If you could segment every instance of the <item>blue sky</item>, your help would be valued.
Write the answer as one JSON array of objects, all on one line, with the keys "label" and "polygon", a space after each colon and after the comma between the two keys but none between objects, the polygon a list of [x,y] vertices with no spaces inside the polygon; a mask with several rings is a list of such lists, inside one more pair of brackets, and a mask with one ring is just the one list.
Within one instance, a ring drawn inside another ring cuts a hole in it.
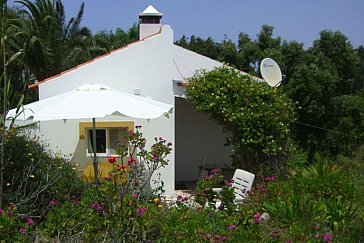
[{"label": "blue sky", "polygon": [[236,42],[239,32],[246,32],[253,40],[263,24],[268,24],[274,26],[274,35],[289,41],[294,40],[305,43],[305,47],[312,46],[312,41],[319,38],[319,32],[325,29],[340,31],[347,36],[355,48],[364,44],[364,0],[262,0],[258,1],[254,0],[127,0],[63,0],[66,10],[67,17],[75,16],[82,2],[85,2],[85,11],[83,20],[81,24],[90,28],[93,33],[102,30],[114,30],[118,27],[128,29],[133,23],[137,23],[139,14],[150,4],[163,14],[162,23],[171,25],[174,30],[175,40],[180,39],[184,33],[188,38],[193,34],[200,37],[206,38],[210,36],[217,41],[223,40],[225,35]]}]

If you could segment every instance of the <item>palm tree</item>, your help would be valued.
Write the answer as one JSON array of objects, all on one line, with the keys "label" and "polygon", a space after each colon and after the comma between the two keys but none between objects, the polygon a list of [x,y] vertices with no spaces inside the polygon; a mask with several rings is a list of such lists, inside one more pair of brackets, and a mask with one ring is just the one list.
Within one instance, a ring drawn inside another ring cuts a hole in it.
[{"label": "palm tree", "polygon": [[66,24],[66,20],[64,6],[61,0],[37,0],[33,2],[29,0],[20,0],[16,3],[20,3],[23,8],[21,12],[25,18],[21,22],[21,33],[18,40],[23,42],[24,55],[23,58],[24,64],[34,76],[36,80],[41,80],[54,75],[64,70],[76,65],[81,61],[86,60],[79,60],[79,56],[85,56],[86,50],[83,39],[92,35],[87,27],[79,27],[81,22],[84,10],[84,3],[82,3],[77,15],[78,16],[71,18]]}]

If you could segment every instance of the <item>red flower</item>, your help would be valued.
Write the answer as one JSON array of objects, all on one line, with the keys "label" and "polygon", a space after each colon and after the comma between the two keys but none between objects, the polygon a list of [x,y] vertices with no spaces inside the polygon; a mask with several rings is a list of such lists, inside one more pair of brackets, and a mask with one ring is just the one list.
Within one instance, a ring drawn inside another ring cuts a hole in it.
[{"label": "red flower", "polygon": [[126,169],[126,165],[123,164],[117,167],[118,172],[119,171],[124,170]]},{"label": "red flower", "polygon": [[116,157],[114,157],[110,156],[108,159],[109,163],[115,163],[116,161]]},{"label": "red flower", "polygon": [[128,161],[127,162],[129,166],[134,163],[137,164],[137,160],[133,157],[128,158]]}]

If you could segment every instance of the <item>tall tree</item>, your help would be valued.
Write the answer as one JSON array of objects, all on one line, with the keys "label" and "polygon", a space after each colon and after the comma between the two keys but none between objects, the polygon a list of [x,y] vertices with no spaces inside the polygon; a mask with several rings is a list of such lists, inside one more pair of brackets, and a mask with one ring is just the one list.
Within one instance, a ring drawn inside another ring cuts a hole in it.
[{"label": "tall tree", "polygon": [[236,46],[234,42],[228,39],[225,39],[220,45],[220,50],[218,58],[218,60],[229,64],[235,67],[238,62],[238,52]]},{"label": "tall tree", "polygon": [[351,94],[353,91],[353,85],[357,76],[357,65],[359,61],[358,57],[354,49],[348,40],[346,36],[339,32],[334,32],[325,30],[320,33],[320,38],[313,43],[313,47],[309,49],[309,52],[316,56],[320,56],[333,64],[337,72],[340,81],[337,86],[337,90],[336,91],[338,95],[345,94]]},{"label": "tall tree", "polygon": [[0,100],[1,107],[2,107],[0,116],[1,118],[1,134],[0,132],[1,140],[1,149],[0,154],[1,158],[0,167],[0,209],[2,208],[3,198],[4,171],[5,167],[4,148],[5,139],[6,139],[7,128],[5,123],[10,101],[10,82],[8,68],[11,63],[17,58],[21,51],[12,52],[10,43],[11,43],[14,32],[12,15],[8,13],[7,0],[0,0],[0,46],[1,60],[0,64],[1,70],[1,81],[2,81],[0,85],[2,93]]},{"label": "tall tree", "polygon": [[56,74],[68,68],[76,65],[79,61],[76,57],[82,52],[87,51],[83,43],[83,38],[92,36],[90,32],[86,27],[80,27],[80,23],[82,19],[84,8],[84,3],[82,3],[77,15],[66,22],[66,18],[63,4],[61,0],[37,0],[33,2],[29,0],[20,0],[16,3],[20,3],[23,8],[22,12],[26,18],[26,21],[22,21],[22,33],[21,37],[24,42],[24,63],[37,80],[42,80],[48,77]]},{"label": "tall tree", "polygon": [[95,57],[99,54],[104,54],[111,51],[126,45],[139,39],[139,31],[138,26],[135,24],[125,32],[122,28],[117,28],[115,32],[103,30],[94,35],[92,39],[92,43],[89,47],[90,56]]},{"label": "tall tree", "polygon": [[335,157],[339,154],[350,155],[363,141],[362,133],[364,128],[361,121],[362,117],[360,110],[362,106],[362,101],[363,97],[355,95],[354,84],[358,77],[358,56],[345,36],[339,32],[322,31],[318,40],[315,40],[313,46],[301,55],[299,50],[297,61],[292,63],[293,68],[289,74],[290,75],[283,88],[287,91],[292,99],[298,102],[301,107],[298,113],[298,122],[295,129],[298,143],[309,152],[309,160],[313,159],[314,153],[319,152],[324,153],[331,157]]},{"label": "tall tree", "polygon": [[201,38],[194,35],[192,35],[189,39],[184,36],[179,40],[178,40],[174,43],[184,48],[191,50],[200,54],[211,58],[217,60],[219,56],[220,48],[219,44],[214,41],[210,36],[206,39]]},{"label": "tall tree", "polygon": [[353,87],[355,93],[358,93],[362,91],[364,87],[364,48],[363,46],[359,46],[357,50],[358,59],[359,59],[357,67],[357,77],[355,80]]}]

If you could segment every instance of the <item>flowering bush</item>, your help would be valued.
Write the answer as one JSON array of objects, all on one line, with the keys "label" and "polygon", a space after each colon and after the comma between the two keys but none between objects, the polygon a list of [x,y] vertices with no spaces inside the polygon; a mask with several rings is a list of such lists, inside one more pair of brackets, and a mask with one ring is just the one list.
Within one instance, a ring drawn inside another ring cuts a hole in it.
[{"label": "flowering bush", "polygon": [[[208,176],[203,176],[201,180],[198,181],[195,190],[196,197],[196,202],[201,205],[210,207],[215,208],[217,204],[215,203],[219,202],[220,206],[218,207],[221,209],[226,209],[231,213],[236,207],[233,202],[235,196],[233,190],[231,186],[231,181],[223,180],[222,170],[219,168],[214,168]],[[218,192],[213,188],[221,187],[219,186],[223,185],[220,192]],[[224,182],[224,184],[221,183]]]},{"label": "flowering bush", "polygon": [[[287,178],[283,178],[279,175],[262,176],[257,174],[253,190],[248,192],[249,196],[238,206],[232,203],[234,195],[231,186],[231,181],[224,180],[218,168],[197,182],[195,195],[191,197],[181,195],[177,196],[176,201],[170,203],[161,198],[163,186],[152,189],[149,185],[153,172],[168,163],[167,156],[171,150],[171,145],[162,138],[155,138],[154,143],[148,151],[145,147],[146,142],[138,126],[135,132],[128,133],[129,140],[128,147],[119,146],[118,155],[125,163],[117,164],[110,158],[114,168],[110,173],[109,177],[98,185],[90,184],[83,192],[81,196],[68,196],[66,201],[54,194],[43,198],[45,212],[45,217],[38,220],[21,213],[13,203],[7,210],[0,210],[0,241],[10,242],[43,241],[78,242],[187,242],[339,242],[363,242],[364,231],[351,203],[355,195],[355,189],[350,179],[350,173],[336,166],[315,164],[307,169],[295,171]],[[214,186],[223,188],[218,195],[214,190]],[[221,208],[215,209],[216,201],[221,201]],[[117,180],[121,176],[126,179],[121,183]]]},{"label": "flowering bush", "polygon": [[[154,143],[148,151],[145,147],[146,141],[138,125],[135,132],[130,131],[126,136],[128,142],[127,146],[121,144],[116,151],[121,161],[127,161],[127,165],[123,163],[120,165],[115,165],[116,157],[110,157],[109,162],[114,164],[114,168],[109,174],[108,179],[103,181],[98,185],[89,185],[81,200],[57,205],[53,203],[54,207],[48,214],[44,225],[43,234],[47,237],[59,237],[60,241],[76,239],[75,237],[88,241],[117,241],[122,239],[128,242],[152,240],[159,232],[160,228],[159,224],[162,211],[164,207],[159,197],[161,187],[151,188],[150,184],[153,173],[160,168],[168,164],[167,156],[171,150],[171,143],[167,143],[163,138],[156,138]],[[124,178],[120,184],[119,177]]]},{"label": "flowering bush", "polygon": [[26,241],[28,234],[32,231],[32,227],[33,227],[35,223],[33,219],[29,217],[23,216],[18,215],[15,207],[4,210],[0,208],[0,242],[22,242]]},{"label": "flowering bush", "polygon": [[226,129],[227,141],[227,145],[234,147],[232,154],[233,163],[238,167],[243,167],[253,171],[260,166],[269,170],[281,171],[285,166],[285,159],[291,148],[290,135],[290,127],[295,118],[295,104],[279,89],[273,89],[263,82],[258,82],[249,75],[245,75],[231,67],[223,66],[210,70],[203,70],[198,72],[189,80],[191,84],[186,90],[188,100],[196,106],[196,110],[200,112],[208,112],[215,121]]}]

